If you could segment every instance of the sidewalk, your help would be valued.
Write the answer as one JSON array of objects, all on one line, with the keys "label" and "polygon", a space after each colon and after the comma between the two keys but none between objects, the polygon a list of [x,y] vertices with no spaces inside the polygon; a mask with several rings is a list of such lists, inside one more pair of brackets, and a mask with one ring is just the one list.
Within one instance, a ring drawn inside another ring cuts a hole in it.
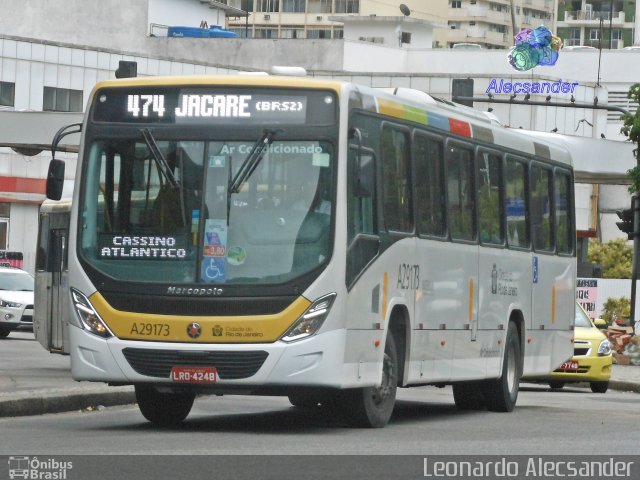
[{"label": "sidewalk", "polygon": [[[33,338],[32,334],[19,332],[11,334],[7,339],[0,341],[0,417],[36,415],[108,406],[128,404],[135,402],[133,387],[111,387],[104,384],[88,382],[76,382],[71,378],[69,357],[51,354],[44,350]],[[640,366],[613,364],[609,389],[640,393]]]}]

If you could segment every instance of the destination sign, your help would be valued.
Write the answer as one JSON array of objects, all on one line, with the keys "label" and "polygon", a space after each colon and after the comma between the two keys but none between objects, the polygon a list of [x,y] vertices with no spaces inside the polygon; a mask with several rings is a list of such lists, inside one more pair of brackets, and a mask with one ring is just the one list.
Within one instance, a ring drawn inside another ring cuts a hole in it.
[{"label": "destination sign", "polygon": [[151,235],[138,236],[130,235],[108,235],[104,234],[99,237],[98,257],[102,259],[135,260],[184,260],[187,256],[187,240],[181,236]]},{"label": "destination sign", "polygon": [[100,122],[190,124],[300,124],[311,123],[315,125],[329,124],[335,121],[335,102],[333,93],[315,91],[305,92],[281,90],[270,92],[266,89],[256,91],[213,88],[164,88],[152,89],[147,87],[134,89],[103,89],[97,93],[93,114],[93,121]]}]

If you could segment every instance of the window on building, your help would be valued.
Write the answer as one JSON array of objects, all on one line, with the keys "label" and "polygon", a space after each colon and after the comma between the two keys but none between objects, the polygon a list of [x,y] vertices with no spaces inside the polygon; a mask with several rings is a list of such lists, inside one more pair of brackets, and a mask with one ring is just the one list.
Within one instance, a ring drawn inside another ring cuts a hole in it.
[{"label": "window on building", "polygon": [[590,41],[591,40],[597,40],[601,37],[599,37],[600,30],[598,29],[590,29],[589,34]]},{"label": "window on building", "polygon": [[471,26],[475,26],[476,24],[476,22],[474,21],[470,21],[469,24]]},{"label": "window on building", "polygon": [[410,44],[411,42],[411,33],[409,32],[401,32],[401,43],[404,44]]},{"label": "window on building", "polygon": [[282,28],[280,34],[280,38],[295,39],[300,39],[307,38],[303,26],[292,27]]},{"label": "window on building", "polygon": [[573,40],[577,40],[579,41],[581,36],[581,32],[580,28],[572,28],[570,31],[570,39]]},{"label": "window on building", "polygon": [[457,9],[462,8],[462,4],[461,0],[452,0],[451,3],[451,8]]},{"label": "window on building", "polygon": [[621,40],[622,38],[622,30],[620,29],[613,29],[612,32],[612,39],[617,40]]},{"label": "window on building", "polygon": [[[279,0],[256,0],[256,12],[279,12]],[[267,37],[270,38],[272,37]]]},{"label": "window on building", "polygon": [[0,82],[0,105],[5,106],[14,106],[15,98],[15,84],[8,82]]},{"label": "window on building", "polygon": [[343,28],[334,28],[333,31],[333,38],[336,39],[340,39],[344,38],[344,32]]},{"label": "window on building", "polygon": [[254,38],[277,38],[277,29],[269,28],[256,28]]},{"label": "window on building", "polygon": [[[282,7],[282,12],[295,13],[305,13],[305,0],[283,0]],[[281,37],[284,38],[292,38],[290,37]]]},{"label": "window on building", "polygon": [[[307,9],[308,13],[331,13],[332,0],[309,0]],[[304,10],[304,0],[303,3],[303,12]]]},{"label": "window on building", "polygon": [[330,39],[331,37],[331,30],[329,29],[308,29],[306,33],[307,37],[307,38],[314,39]]},{"label": "window on building", "polygon": [[44,87],[43,111],[75,112],[83,112],[83,90],[77,90],[49,87]]},{"label": "window on building", "polygon": [[459,29],[460,27],[460,22],[449,22],[449,25],[450,29]]},{"label": "window on building", "polygon": [[359,13],[359,0],[335,0],[335,13]]},{"label": "window on building", "polygon": [[9,227],[10,209],[11,205],[10,203],[2,202],[0,205],[0,250],[6,250],[8,247],[9,231]]}]

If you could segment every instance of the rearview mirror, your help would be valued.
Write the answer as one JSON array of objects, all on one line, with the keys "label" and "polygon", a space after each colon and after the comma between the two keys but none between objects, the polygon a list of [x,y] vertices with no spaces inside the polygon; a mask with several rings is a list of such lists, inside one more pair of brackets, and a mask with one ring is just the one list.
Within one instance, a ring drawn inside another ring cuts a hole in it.
[{"label": "rearview mirror", "polygon": [[64,182],[65,164],[63,160],[52,159],[49,166],[46,184],[46,195],[48,199],[55,200],[60,200],[63,190]]}]

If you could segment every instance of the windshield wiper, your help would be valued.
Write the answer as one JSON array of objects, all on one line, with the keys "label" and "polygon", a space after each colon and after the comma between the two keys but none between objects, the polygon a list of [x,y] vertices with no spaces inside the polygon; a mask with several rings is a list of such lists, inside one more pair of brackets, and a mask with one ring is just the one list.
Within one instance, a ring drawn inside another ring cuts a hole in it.
[{"label": "windshield wiper", "polygon": [[231,200],[231,195],[235,193],[239,193],[241,185],[251,176],[261,161],[268,146],[270,145],[277,134],[284,130],[273,130],[265,129],[260,138],[256,141],[251,150],[243,162],[235,176],[231,179],[231,164],[229,167],[229,180],[227,192],[227,224],[229,224]]},{"label": "windshield wiper", "polygon": [[172,188],[178,188],[178,183],[166,160],[158,147],[154,137],[149,129],[141,129],[141,132],[157,166]]},{"label": "windshield wiper", "polygon": [[281,133],[283,130],[264,130],[262,136],[256,141],[251,150],[243,162],[238,171],[229,184],[228,195],[239,192],[241,186],[252,174],[257,167],[261,160],[267,147],[271,144],[276,134]]}]

